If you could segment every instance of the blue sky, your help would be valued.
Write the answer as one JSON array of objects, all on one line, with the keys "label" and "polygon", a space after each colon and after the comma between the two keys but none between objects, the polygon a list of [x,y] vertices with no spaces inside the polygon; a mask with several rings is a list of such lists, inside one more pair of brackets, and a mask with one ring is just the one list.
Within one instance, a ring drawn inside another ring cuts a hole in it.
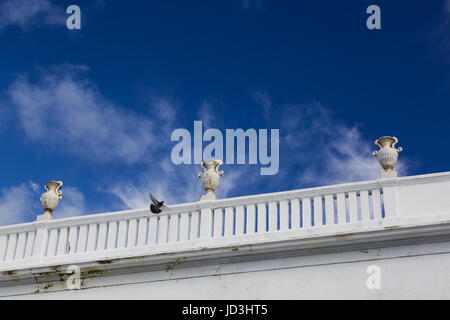
[{"label": "blue sky", "polygon": [[[57,218],[92,213],[147,207],[149,191],[171,204],[196,201],[203,192],[197,173],[201,171],[198,165],[174,165],[169,157],[175,143],[170,140],[172,130],[185,128],[192,132],[194,120],[202,120],[205,128],[280,129],[280,168],[277,175],[261,176],[259,165],[223,165],[225,173],[216,193],[220,198],[379,178],[380,167],[370,151],[375,150],[374,140],[383,135],[397,135],[403,148],[398,166],[401,176],[448,171],[450,158],[448,122],[450,111],[450,1],[274,1],[270,0],[148,1],[102,1],[0,0],[0,144],[0,225],[34,220],[42,211],[39,201],[46,180],[64,181],[63,199],[55,214]],[[82,30],[68,30],[65,25],[66,9],[72,3],[81,7]],[[366,9],[371,3],[381,7],[381,30],[368,30]]]}]

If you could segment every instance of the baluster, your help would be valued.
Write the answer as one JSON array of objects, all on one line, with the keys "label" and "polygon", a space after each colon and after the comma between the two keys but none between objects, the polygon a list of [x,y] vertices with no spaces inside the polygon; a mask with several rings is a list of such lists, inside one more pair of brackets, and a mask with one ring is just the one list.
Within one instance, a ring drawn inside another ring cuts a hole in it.
[{"label": "baluster", "polygon": [[88,237],[87,248],[86,252],[93,252],[96,250],[97,240],[97,224],[95,223],[91,223],[93,224],[88,225]]},{"label": "baluster", "polygon": [[338,224],[345,224],[346,222],[346,203],[345,194],[343,193],[338,193],[337,196],[337,206],[338,220]]},{"label": "baluster", "polygon": [[119,222],[117,238],[117,247],[118,249],[122,249],[126,247],[127,236],[127,232],[128,226],[127,220],[120,220]]},{"label": "baluster", "polygon": [[214,210],[214,224],[213,237],[215,238],[222,237],[223,227],[223,212],[221,208],[219,208]]},{"label": "baluster", "polygon": [[381,206],[381,202],[380,191],[377,189],[373,190],[372,191],[372,198],[373,206],[374,220],[381,220],[382,216]]},{"label": "baluster", "polygon": [[16,246],[17,242],[17,234],[10,234],[9,236],[7,249],[6,252],[5,261],[10,261],[14,259]]},{"label": "baluster", "polygon": [[76,251],[78,235],[78,227],[76,226],[71,226],[69,230],[68,244],[68,248],[69,254],[74,254]]},{"label": "baluster", "polygon": [[225,210],[225,226],[224,235],[225,237],[229,237],[233,235],[234,216],[234,212],[233,207],[227,207]]},{"label": "baluster", "polygon": [[312,220],[311,203],[311,199],[309,198],[304,198],[306,199],[302,199],[303,209],[303,213],[302,211],[303,217],[302,215],[303,223],[303,228],[307,228],[312,226]]},{"label": "baluster", "polygon": [[47,252],[46,256],[55,256],[57,247],[58,238],[58,234],[59,230],[55,228],[56,229],[51,229],[50,232],[48,244]]},{"label": "baluster", "polygon": [[356,192],[349,192],[349,215],[350,223],[354,223],[358,222],[358,213],[357,200],[357,196]]},{"label": "baluster", "polygon": [[8,240],[8,235],[0,235],[0,261],[4,261],[6,253],[7,246]]},{"label": "baluster", "polygon": [[144,218],[140,218],[138,224],[138,229],[137,246],[139,246],[140,247],[145,245],[146,243],[147,231],[148,225],[148,221],[146,217],[142,217]]},{"label": "baluster", "polygon": [[211,237],[212,231],[212,209],[210,208],[206,208],[201,210],[201,219],[200,234],[200,238],[204,239],[209,238]]},{"label": "baluster", "polygon": [[266,232],[267,228],[267,217],[266,204],[264,203],[259,203],[257,207],[258,210],[257,215],[257,232],[260,233]]},{"label": "baluster", "polygon": [[81,225],[79,231],[77,247],[77,253],[84,252],[85,252],[86,248],[88,233],[88,226],[86,225]]},{"label": "baluster", "polygon": [[108,226],[106,222],[104,222],[99,224],[98,235],[98,239],[97,250],[105,250],[107,245],[107,238]]},{"label": "baluster", "polygon": [[107,249],[110,250],[115,249],[117,245],[118,227],[118,222],[116,221],[112,221],[108,222],[108,230]]},{"label": "baluster", "polygon": [[128,229],[127,244],[127,248],[132,248],[136,246],[137,236],[137,219],[130,219],[129,222]]},{"label": "baluster", "polygon": [[15,256],[15,260],[23,259],[24,257],[26,244],[27,234],[26,232],[21,232],[18,237],[16,252]]},{"label": "baluster", "polygon": [[237,236],[242,235],[244,234],[244,230],[245,216],[244,207],[242,206],[237,206],[236,209],[236,214],[235,229],[235,233]]},{"label": "baluster", "polygon": [[148,240],[147,242],[149,245],[156,244],[157,240],[158,228],[158,218],[157,216],[153,216],[149,218],[149,223]]},{"label": "baluster", "polygon": [[169,221],[168,219],[168,215],[161,215],[163,216],[159,216],[158,235],[158,244],[165,243],[167,242],[168,238],[168,225]]},{"label": "baluster", "polygon": [[366,190],[360,192],[361,208],[361,220],[364,221],[369,221],[370,219],[370,213],[369,198],[368,191]]},{"label": "baluster", "polygon": [[296,229],[300,228],[300,203],[298,199],[292,199],[291,202],[291,227],[292,229]]},{"label": "baluster", "polygon": [[[27,234],[26,245],[25,251],[24,258],[28,258],[32,256],[36,233],[33,229],[33,231],[29,231]],[[1,261],[1,256],[0,259]]]},{"label": "baluster", "polygon": [[280,202],[280,230],[284,231],[289,229],[289,205],[287,200],[283,200],[281,201]]},{"label": "baluster", "polygon": [[57,250],[56,255],[58,255],[58,256],[66,254],[67,248],[68,230],[68,228],[66,227],[62,227],[59,231],[59,237],[57,246]]},{"label": "baluster", "polygon": [[255,206],[254,204],[250,204],[248,205],[247,206],[247,221],[246,234],[254,234],[256,231],[256,213]]},{"label": "baluster", "polygon": [[187,211],[186,213],[182,213],[180,216],[180,223],[179,221],[180,227],[180,241],[185,241],[189,240],[189,214]]},{"label": "baluster", "polygon": [[178,214],[172,214],[169,216],[169,227],[168,242],[174,242],[178,241],[178,223],[179,225],[178,218],[179,220]]},{"label": "baluster", "polygon": [[315,197],[314,198],[314,226],[319,226],[323,225],[323,201],[321,196],[317,196]]},{"label": "baluster", "polygon": [[191,221],[190,236],[190,240],[193,240],[198,239],[199,235],[199,226],[200,216],[198,211],[195,211],[191,213]]},{"label": "baluster", "polygon": [[326,225],[332,225],[335,223],[334,214],[334,206],[333,195],[326,195],[325,198],[325,209],[326,221]]},{"label": "baluster", "polygon": [[269,232],[274,231],[276,231],[278,226],[278,210],[277,203],[275,202],[269,202],[268,209],[269,207]]}]

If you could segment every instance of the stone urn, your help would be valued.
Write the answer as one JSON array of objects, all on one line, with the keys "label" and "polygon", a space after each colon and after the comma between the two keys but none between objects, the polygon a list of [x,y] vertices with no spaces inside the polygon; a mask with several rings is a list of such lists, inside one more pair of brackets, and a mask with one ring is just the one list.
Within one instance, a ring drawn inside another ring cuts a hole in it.
[{"label": "stone urn", "polygon": [[384,136],[375,141],[375,144],[380,148],[378,151],[374,151],[373,155],[377,157],[380,164],[385,171],[381,176],[383,178],[394,177],[398,176],[394,168],[397,162],[398,157],[398,153],[404,150],[400,147],[395,149],[395,145],[398,143],[398,139],[396,137]]},{"label": "stone urn", "polygon": [[62,181],[50,181],[46,183],[45,188],[47,191],[41,195],[40,201],[41,201],[44,211],[45,215],[49,215],[55,210],[59,203],[62,198],[62,193],[61,189],[63,185]]},{"label": "stone urn", "polygon": [[221,160],[205,160],[201,165],[203,172],[198,174],[198,178],[201,178],[202,184],[207,194],[201,196],[199,200],[215,200],[216,198],[214,192],[218,185],[220,181],[220,177],[223,175],[223,171],[218,171],[219,167],[223,164]]}]

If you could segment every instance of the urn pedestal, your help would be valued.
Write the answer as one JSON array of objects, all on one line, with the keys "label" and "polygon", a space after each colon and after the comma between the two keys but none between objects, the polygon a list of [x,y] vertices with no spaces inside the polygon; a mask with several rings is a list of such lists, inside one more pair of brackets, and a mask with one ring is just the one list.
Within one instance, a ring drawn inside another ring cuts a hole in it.
[{"label": "urn pedestal", "polygon": [[404,150],[400,147],[395,149],[395,145],[398,143],[398,139],[396,137],[384,136],[375,141],[375,144],[380,148],[378,151],[374,151],[373,155],[377,157],[380,164],[385,171],[381,173],[381,178],[390,178],[397,177],[397,173],[394,169],[398,159],[398,153]]},{"label": "urn pedestal", "polygon": [[223,171],[218,171],[219,167],[222,165],[222,161],[218,160],[205,160],[201,165],[203,172],[198,174],[198,178],[200,178],[203,186],[206,192],[206,195],[201,195],[200,200],[215,200],[217,199],[214,193],[215,189],[216,189],[220,182],[220,178],[223,174]]}]

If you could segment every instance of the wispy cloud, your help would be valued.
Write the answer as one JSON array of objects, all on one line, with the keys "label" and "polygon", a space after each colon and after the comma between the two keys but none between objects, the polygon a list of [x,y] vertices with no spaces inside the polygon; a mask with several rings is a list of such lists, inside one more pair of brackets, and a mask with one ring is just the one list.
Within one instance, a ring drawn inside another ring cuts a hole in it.
[{"label": "wispy cloud", "polygon": [[33,82],[23,76],[17,79],[9,90],[9,94],[12,106],[28,138],[32,141],[45,144],[46,148],[56,151],[74,154],[85,159],[97,161],[107,161],[111,160],[131,163],[141,160],[156,140],[151,129],[155,127],[153,121],[118,107],[103,97],[92,83],[78,75],[80,68],[66,67],[61,70],[45,71],[38,81]]},{"label": "wispy cloud", "polygon": [[[317,102],[311,102],[297,106],[286,106],[282,112],[281,123],[284,134],[280,143],[284,145],[290,155],[289,159],[294,162],[298,172],[297,179],[298,185],[319,185],[378,179],[382,170],[372,152],[376,147],[373,141],[379,137],[374,137],[372,142],[363,137],[358,125],[348,125],[328,108]],[[406,158],[401,158],[396,168],[401,175],[407,172]]]},{"label": "wispy cloud", "polygon": [[[43,214],[43,210],[39,201],[41,193],[45,192],[44,188],[40,188],[35,182],[27,182],[16,186],[7,187],[0,190],[0,225],[7,225],[35,221],[38,215]],[[53,215],[57,218],[63,218],[85,214],[86,209],[84,196],[75,188],[66,186],[63,190],[63,199],[60,203],[59,207],[54,211]]]},{"label": "wispy cloud", "polygon": [[[123,205],[128,209],[145,208],[149,208],[149,191],[153,194],[160,200],[164,200],[167,205],[182,203],[199,201],[200,195],[205,193],[197,176],[202,170],[199,165],[187,165],[179,166],[172,164],[170,158],[164,160],[157,166],[148,167],[146,171],[142,173],[138,179],[131,179],[114,184],[109,190],[110,193],[116,196],[121,200]],[[244,193],[244,187],[257,179],[257,175],[249,176],[250,167],[241,165],[228,170],[224,169],[225,173],[221,179],[220,186],[215,192],[218,198],[225,198],[239,190]]]},{"label": "wispy cloud", "polygon": [[200,108],[197,112],[197,119],[202,121],[204,126],[207,128],[209,128],[213,127],[217,125],[217,120],[215,116],[214,117],[213,106],[210,102],[206,101],[203,101]]},{"label": "wispy cloud", "polygon": [[32,25],[40,24],[38,25],[63,25],[65,20],[65,10],[53,4],[48,0],[5,0],[0,5],[0,29],[9,26],[18,26],[24,30]]},{"label": "wispy cloud", "polygon": [[[446,53],[450,52],[450,0],[446,0],[443,5],[442,10],[441,18],[437,26],[433,31],[431,35],[433,39],[437,40],[440,46]],[[447,60],[450,61],[450,58]]]},{"label": "wispy cloud", "polygon": [[272,102],[270,98],[268,93],[265,91],[254,91],[251,95],[255,102],[257,103],[262,107],[265,119],[268,121],[270,120],[270,110],[272,106]]},{"label": "wispy cloud", "polygon": [[[166,204],[173,204],[187,202],[194,202],[200,200],[197,198],[201,193],[200,183],[196,177],[197,170],[192,166],[186,166],[182,168],[177,167],[171,163],[170,158],[162,161],[160,166],[149,167],[140,175],[139,179],[128,179],[119,183],[114,184],[109,191],[120,199],[125,207],[129,209],[142,208],[148,208],[150,203],[149,196],[149,192],[153,193],[159,200],[164,200]],[[165,166],[174,167],[173,169],[164,169]]]},{"label": "wispy cloud", "polygon": [[75,187],[68,186],[63,188],[63,198],[60,202],[59,206],[54,212],[54,216],[57,218],[64,218],[68,217],[77,216],[90,213],[86,211],[87,209],[86,201],[83,194]]},{"label": "wispy cloud", "polygon": [[[295,188],[367,180],[378,179],[382,170],[372,152],[377,148],[374,143],[376,136],[369,140],[363,136],[358,124],[348,124],[329,108],[316,101],[313,101],[299,105],[274,105],[268,93],[264,91],[255,91],[252,96],[255,102],[261,106],[266,117],[271,120],[271,125],[278,125],[280,129],[280,172],[273,180],[286,182],[294,180],[291,185]],[[396,168],[400,175],[405,175],[408,171],[408,163],[404,156],[401,156]],[[292,179],[292,172],[296,172],[294,179]]]},{"label": "wispy cloud", "polygon": [[6,225],[25,222],[29,221],[39,209],[39,202],[35,202],[38,189],[38,185],[32,182],[27,182],[19,185],[1,189],[0,194],[0,225]]},{"label": "wispy cloud", "polygon": [[[94,177],[102,187],[96,191],[111,194],[117,203],[105,206],[105,210],[117,210],[116,204],[121,209],[147,208],[149,204],[148,192],[151,192],[168,204],[198,201],[204,192],[197,174],[202,169],[197,165],[174,165],[170,158],[171,147],[170,136],[173,129],[177,128],[182,117],[173,101],[167,98],[160,98],[151,102],[148,114],[137,114],[108,100],[86,76],[87,66],[65,66],[43,71],[38,78],[22,76],[16,79],[8,91],[10,108],[31,143],[44,146],[55,154],[71,154],[86,162],[91,161],[107,165],[112,163],[123,168],[123,174],[117,173],[107,177]],[[277,105],[266,91],[256,91],[252,96],[255,102],[262,106],[266,117],[271,120],[271,127],[280,128],[280,172],[274,176],[259,176],[259,167],[248,165],[224,165],[225,174],[216,193],[219,198],[256,193],[286,190],[312,186],[373,179],[378,179],[381,169],[371,151],[376,148],[373,142],[377,137],[365,138],[358,125],[346,123],[328,108],[314,101],[300,105]],[[0,194],[0,224],[33,221],[41,211],[39,200],[40,192],[35,183],[31,182],[4,189]],[[82,192],[74,186],[65,185],[62,202],[55,212],[57,218],[85,214],[89,208],[97,208],[98,204],[87,204]],[[213,127],[224,128],[224,118],[220,112],[214,112],[215,104],[205,100],[194,113],[204,124],[205,129]],[[407,163],[402,155],[397,168],[401,175],[408,171]]]}]

